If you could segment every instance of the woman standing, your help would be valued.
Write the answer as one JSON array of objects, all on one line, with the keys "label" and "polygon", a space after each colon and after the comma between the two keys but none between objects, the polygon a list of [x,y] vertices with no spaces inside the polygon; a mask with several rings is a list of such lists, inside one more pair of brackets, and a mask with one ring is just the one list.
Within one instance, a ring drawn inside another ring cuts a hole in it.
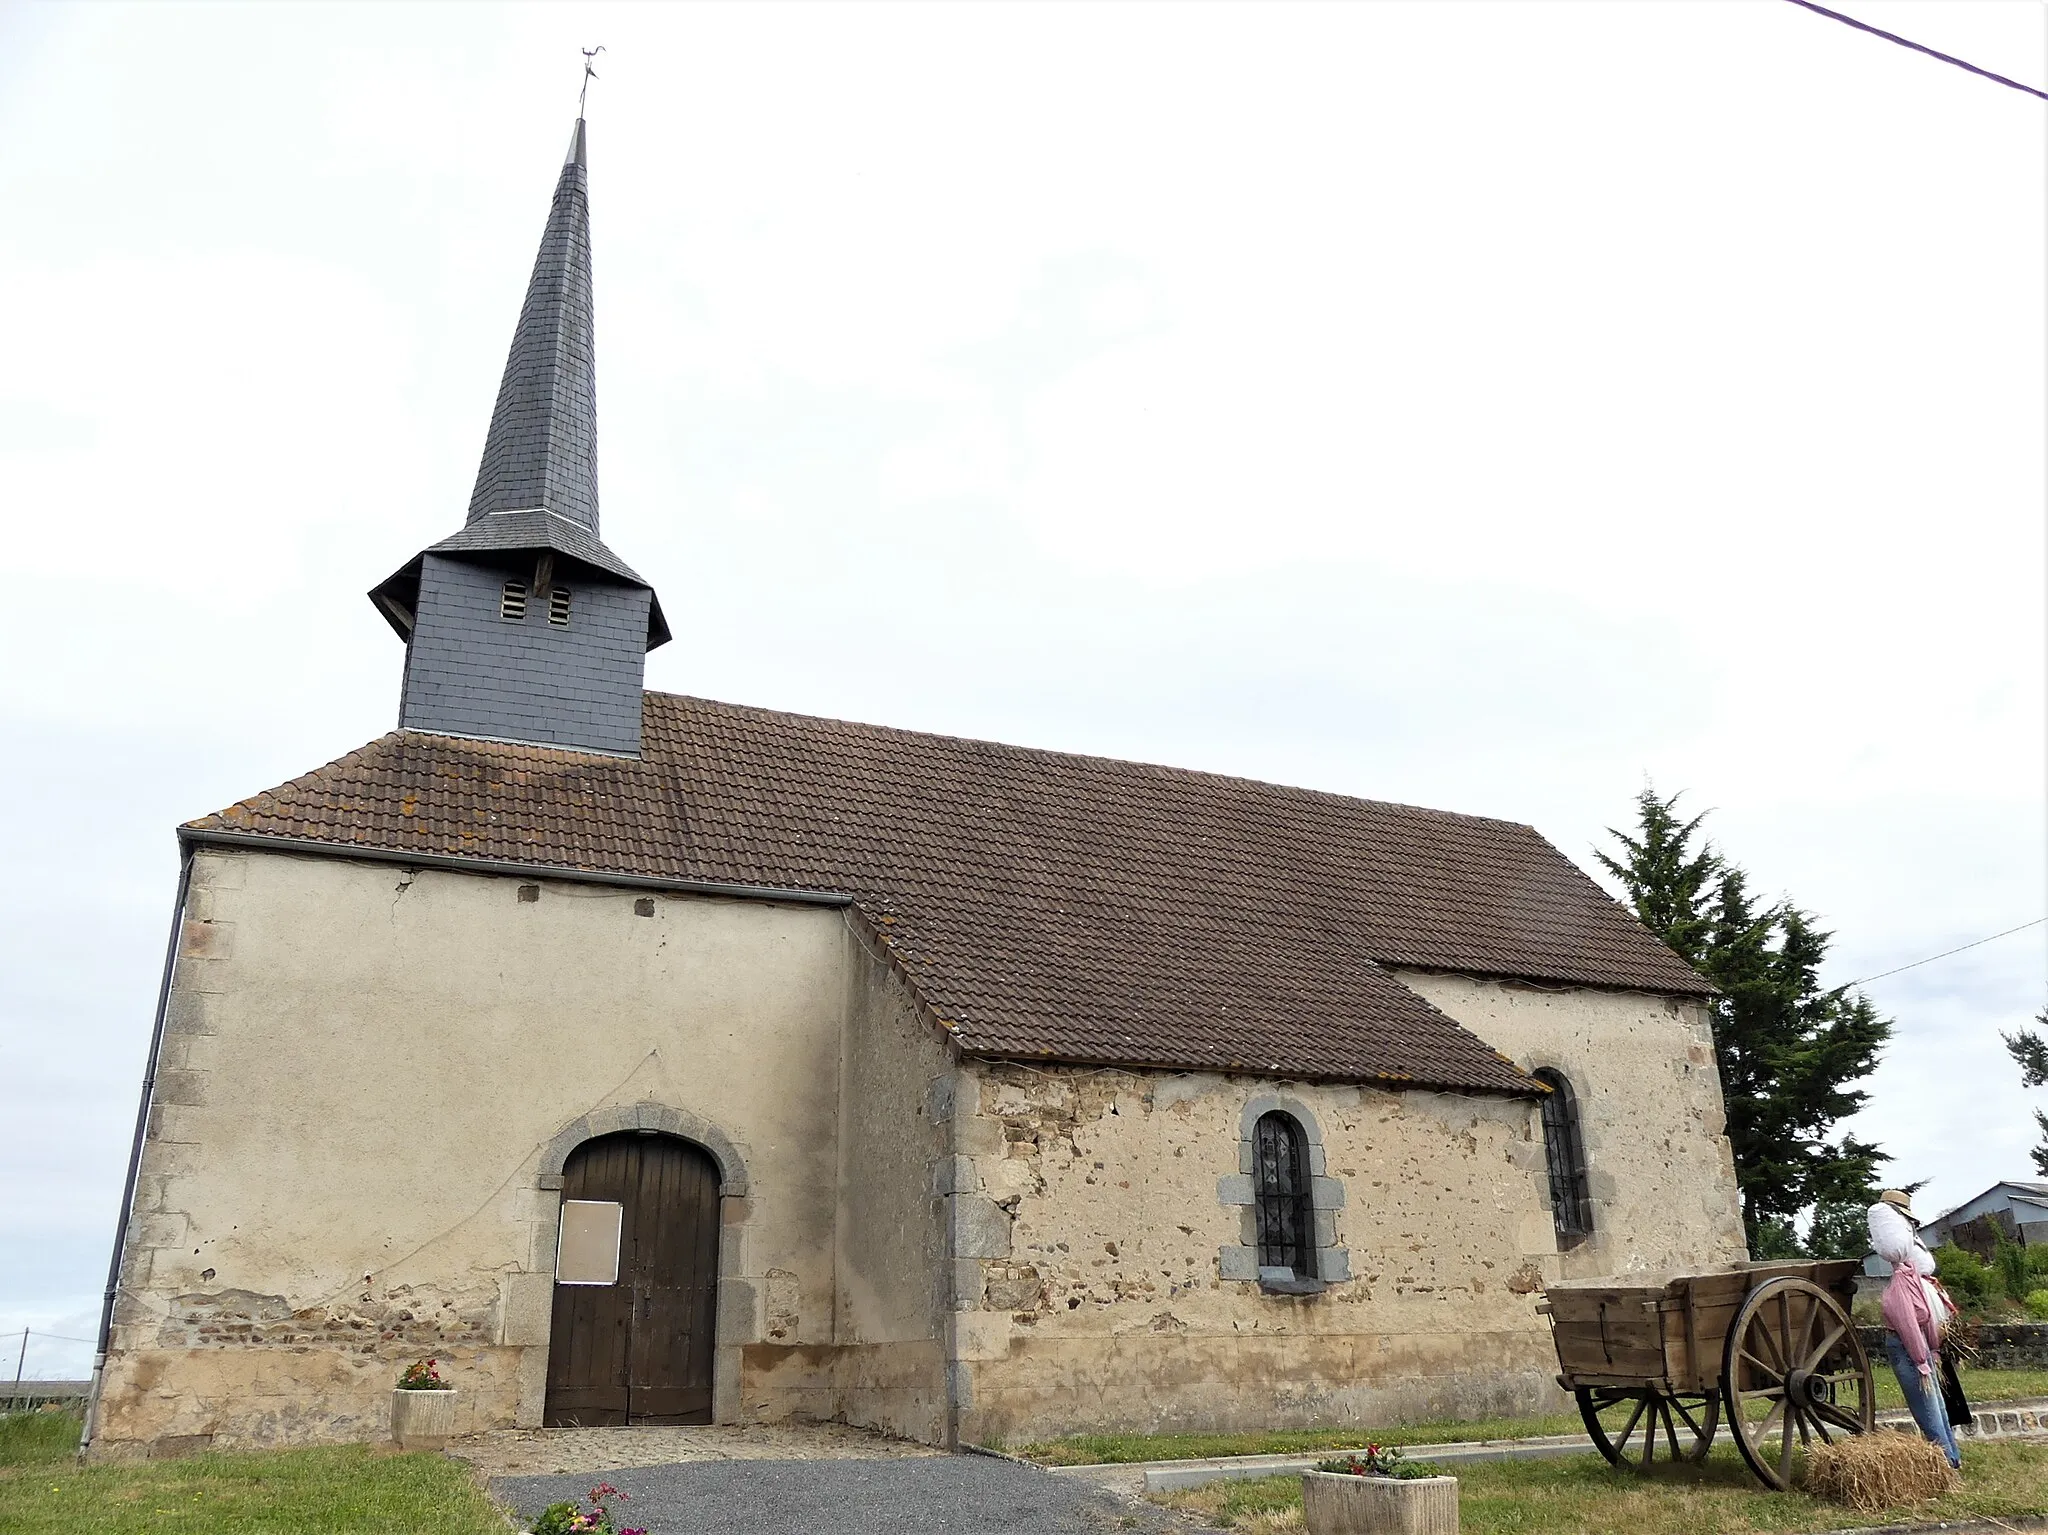
[{"label": "woman standing", "polygon": [[1945,1299],[1932,1280],[1934,1260],[1920,1240],[1910,1213],[1910,1196],[1902,1191],[1888,1190],[1867,1212],[1872,1249],[1893,1267],[1882,1301],[1887,1356],[1914,1419],[1924,1436],[1941,1448],[1952,1468],[1960,1468],[1960,1456],[1939,1383],[1941,1334],[1947,1320]]}]

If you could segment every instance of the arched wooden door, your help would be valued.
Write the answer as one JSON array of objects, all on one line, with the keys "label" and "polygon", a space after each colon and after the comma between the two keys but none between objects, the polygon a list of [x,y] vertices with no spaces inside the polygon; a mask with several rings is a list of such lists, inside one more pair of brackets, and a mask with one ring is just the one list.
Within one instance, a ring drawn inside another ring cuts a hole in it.
[{"label": "arched wooden door", "polygon": [[[719,1171],[705,1151],[676,1137],[646,1132],[625,1132],[596,1139],[576,1148],[563,1171],[564,1235],[554,1291],[545,1422],[549,1426],[710,1423],[719,1211]],[[612,1221],[617,1229],[615,1278],[604,1284],[604,1253],[592,1269],[593,1245],[609,1246]]]}]

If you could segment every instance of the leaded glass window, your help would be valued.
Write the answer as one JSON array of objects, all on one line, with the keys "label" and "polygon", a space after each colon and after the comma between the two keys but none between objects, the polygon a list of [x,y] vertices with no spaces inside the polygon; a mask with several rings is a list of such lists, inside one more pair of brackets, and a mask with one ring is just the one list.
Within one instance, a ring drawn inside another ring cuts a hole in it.
[{"label": "leaded glass window", "polygon": [[1542,1099],[1541,1112],[1550,1194],[1556,1233],[1561,1246],[1569,1247],[1585,1240],[1593,1233],[1593,1211],[1577,1101],[1568,1080],[1555,1070],[1539,1069],[1532,1075],[1552,1090]]},{"label": "leaded glass window", "polygon": [[1314,1278],[1314,1229],[1309,1167],[1302,1129],[1290,1115],[1278,1111],[1265,1114],[1256,1122],[1254,1175],[1259,1262],[1262,1268],[1288,1268],[1297,1279]]}]

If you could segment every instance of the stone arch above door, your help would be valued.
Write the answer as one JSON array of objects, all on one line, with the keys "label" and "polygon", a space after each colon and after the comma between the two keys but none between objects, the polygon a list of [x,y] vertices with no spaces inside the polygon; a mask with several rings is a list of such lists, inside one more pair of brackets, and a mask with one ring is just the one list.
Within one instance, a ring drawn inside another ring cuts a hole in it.
[{"label": "stone arch above door", "polygon": [[673,1135],[698,1144],[710,1154],[720,1170],[722,1198],[745,1198],[750,1190],[744,1157],[739,1147],[715,1126],[692,1113],[648,1100],[634,1104],[593,1110],[562,1128],[543,1148],[537,1179],[539,1188],[559,1190],[568,1158],[578,1146],[597,1137],[629,1130],[649,1130]]}]

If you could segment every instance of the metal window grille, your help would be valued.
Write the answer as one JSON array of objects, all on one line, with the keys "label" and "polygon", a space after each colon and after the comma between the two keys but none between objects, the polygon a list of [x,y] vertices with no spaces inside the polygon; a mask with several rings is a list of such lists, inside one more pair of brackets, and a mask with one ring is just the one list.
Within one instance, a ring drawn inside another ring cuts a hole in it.
[{"label": "metal window grille", "polygon": [[549,594],[548,620],[551,625],[557,627],[567,627],[570,621],[571,601],[571,593],[567,588],[556,587]]},{"label": "metal window grille", "polygon": [[1555,1228],[1561,1244],[1569,1247],[1588,1238],[1593,1232],[1593,1211],[1577,1101],[1569,1082],[1557,1071],[1545,1069],[1534,1072],[1534,1077],[1552,1090],[1542,1100],[1541,1110],[1547,1169]]},{"label": "metal window grille", "polygon": [[1313,1214],[1307,1156],[1301,1129],[1290,1115],[1272,1111],[1259,1118],[1255,1131],[1255,1185],[1257,1230],[1260,1266],[1289,1268],[1297,1278],[1314,1278]]},{"label": "metal window grille", "polygon": [[501,596],[500,614],[501,620],[512,622],[523,621],[525,617],[528,591],[524,583],[516,581],[506,581]]}]

